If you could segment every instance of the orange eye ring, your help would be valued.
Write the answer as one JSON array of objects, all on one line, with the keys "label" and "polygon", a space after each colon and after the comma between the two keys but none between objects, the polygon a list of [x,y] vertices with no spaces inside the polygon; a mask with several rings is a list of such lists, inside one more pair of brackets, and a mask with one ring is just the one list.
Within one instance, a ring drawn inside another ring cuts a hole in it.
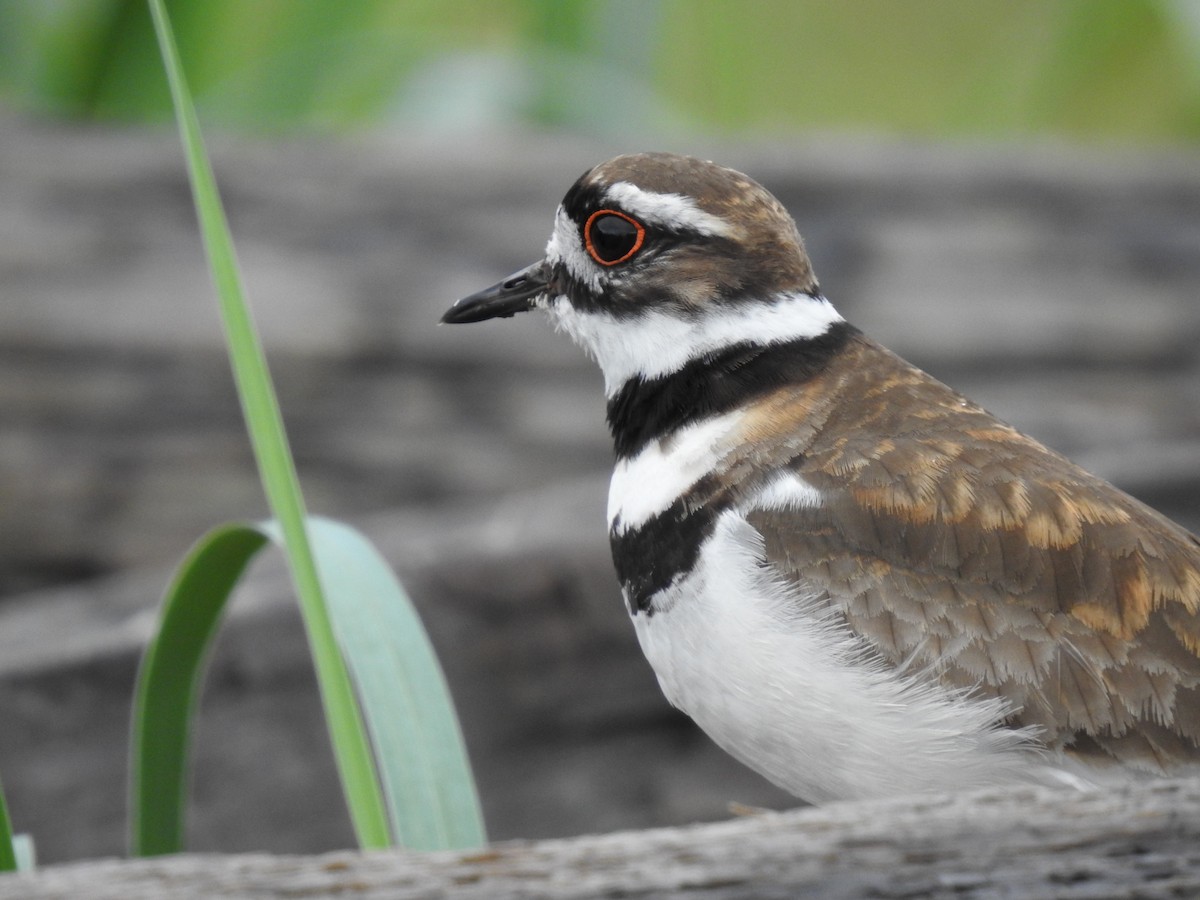
[{"label": "orange eye ring", "polygon": [[[591,258],[597,263],[605,267],[617,265],[633,257],[641,248],[645,240],[646,231],[642,224],[625,213],[611,209],[601,209],[592,213],[585,222],[583,230],[586,250]],[[597,240],[595,229],[607,216],[622,220],[633,227],[633,231],[620,234],[600,235]]]}]

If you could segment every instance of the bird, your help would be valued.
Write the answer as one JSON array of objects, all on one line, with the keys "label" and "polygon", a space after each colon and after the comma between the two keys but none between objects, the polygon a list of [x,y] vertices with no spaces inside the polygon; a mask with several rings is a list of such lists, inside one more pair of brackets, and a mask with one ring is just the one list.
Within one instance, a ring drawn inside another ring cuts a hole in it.
[{"label": "bird", "polygon": [[583,173],[561,200],[542,259],[449,307],[443,323],[472,323],[540,309],[600,365],[615,459],[606,512],[614,567],[637,639],[666,697],[728,753],[796,797],[815,803],[1022,784],[1100,786],[1116,780],[1185,773],[1200,760],[1200,540],[1176,523],[1019,431],[880,345],[844,319],[824,296],[793,218],[771,192],[740,172],[686,155],[642,153],[618,156]]}]

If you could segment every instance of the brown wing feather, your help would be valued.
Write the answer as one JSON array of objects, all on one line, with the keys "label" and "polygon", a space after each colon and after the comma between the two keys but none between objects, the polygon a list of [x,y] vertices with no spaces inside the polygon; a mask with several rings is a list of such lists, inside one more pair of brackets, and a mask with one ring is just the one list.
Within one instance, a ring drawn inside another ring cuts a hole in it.
[{"label": "brown wing feather", "polygon": [[739,493],[753,489],[749,474],[766,459],[791,458],[791,467],[823,494],[824,506],[799,512],[755,511],[749,518],[765,537],[767,557],[783,571],[827,592],[851,626],[893,664],[924,665],[946,684],[1006,698],[1015,724],[1039,726],[1048,745],[1085,755],[1166,769],[1200,757],[1200,541],[1161,515],[1008,426],[866,338],[857,340],[825,378],[779,392],[761,404],[742,435],[755,450],[729,457],[723,488]]}]

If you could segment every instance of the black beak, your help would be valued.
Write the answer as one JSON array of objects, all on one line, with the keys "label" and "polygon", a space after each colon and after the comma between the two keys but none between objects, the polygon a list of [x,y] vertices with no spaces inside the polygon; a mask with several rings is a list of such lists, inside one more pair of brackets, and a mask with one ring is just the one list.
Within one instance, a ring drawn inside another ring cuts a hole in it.
[{"label": "black beak", "polygon": [[457,301],[441,318],[442,323],[472,323],[494,318],[505,318],[530,309],[534,300],[548,290],[548,276],[544,261],[540,261],[513,274],[496,284]]}]

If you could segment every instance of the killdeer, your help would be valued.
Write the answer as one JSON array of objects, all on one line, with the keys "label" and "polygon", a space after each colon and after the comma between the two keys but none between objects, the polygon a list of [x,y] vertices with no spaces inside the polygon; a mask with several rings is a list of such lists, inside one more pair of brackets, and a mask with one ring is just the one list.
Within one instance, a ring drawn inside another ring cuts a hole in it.
[{"label": "killdeer", "polygon": [[1014,429],[873,341],[843,319],[822,293],[792,218],[765,188],[736,171],[681,155],[643,154],[617,157],[584,173],[559,205],[544,259],[453,305],[442,321],[465,324],[539,308],[596,359],[603,372],[616,459],[607,508],[612,556],[635,632],[666,696],[729,753],[793,794],[813,802],[1020,782],[1081,784],[1131,772],[1170,773],[1200,760],[1200,541],[1167,518]]}]

